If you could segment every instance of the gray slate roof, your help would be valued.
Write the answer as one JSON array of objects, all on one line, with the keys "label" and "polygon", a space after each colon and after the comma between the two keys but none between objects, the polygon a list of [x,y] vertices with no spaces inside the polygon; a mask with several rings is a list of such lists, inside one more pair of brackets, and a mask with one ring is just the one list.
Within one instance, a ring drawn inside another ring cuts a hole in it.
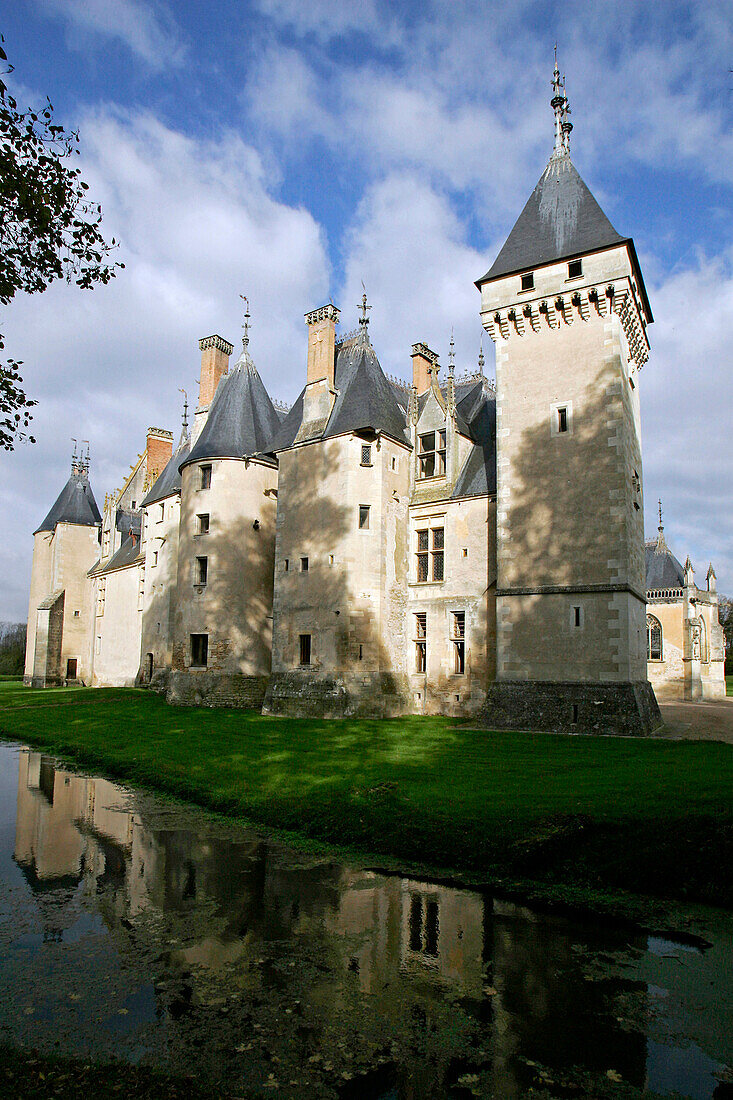
[{"label": "gray slate roof", "polygon": [[137,561],[142,558],[139,534],[136,537],[128,536],[122,543],[120,547],[110,559],[98,572],[101,574],[134,564]]},{"label": "gray slate roof", "polygon": [[[404,410],[396,399],[395,390],[384,374],[369,339],[357,338],[337,346],[334,384],[338,393],[326,427],[320,438],[329,438],[369,428],[402,442],[409,442]],[[271,451],[288,449],[292,445],[302,422],[304,392],[303,390],[272,440]]]},{"label": "gray slate roof", "polygon": [[243,352],[233,369],[220,380],[205,424],[190,453],[179,464],[180,470],[189,463],[215,457],[242,458],[272,451],[271,443],[280,427],[280,419],[255,366],[247,352]]},{"label": "gray slate roof", "polygon": [[493,265],[477,285],[487,280],[527,270],[565,258],[605,248],[625,241],[612,226],[572,163],[569,156],[551,159],[513,228]]},{"label": "gray slate roof", "polygon": [[45,531],[54,531],[58,523],[67,523],[85,526],[101,526],[101,517],[88,479],[85,474],[73,472],[48,514],[33,534]]},{"label": "gray slate roof", "polygon": [[452,499],[480,496],[496,492],[496,397],[484,388],[483,382],[478,381],[471,384],[456,387],[456,407],[470,428],[474,444],[453,490]]},{"label": "gray slate roof", "polygon": [[646,567],[646,591],[652,591],[683,588],[685,584],[685,577],[684,568],[668,548],[661,531],[660,538],[646,543],[645,547]]},{"label": "gray slate roof", "polygon": [[141,509],[180,491],[181,487],[181,477],[180,468],[188,456],[190,448],[190,438],[182,436],[177,449],[173,454],[161,473],[141,503]]}]

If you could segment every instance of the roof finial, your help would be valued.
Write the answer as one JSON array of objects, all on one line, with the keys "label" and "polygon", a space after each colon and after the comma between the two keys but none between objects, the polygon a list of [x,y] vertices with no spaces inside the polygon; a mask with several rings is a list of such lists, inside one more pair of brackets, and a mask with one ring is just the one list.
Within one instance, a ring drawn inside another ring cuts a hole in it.
[{"label": "roof finial", "polygon": [[187,393],[184,388],[179,388],[179,392],[183,393],[184,399],[182,421],[182,434],[187,437],[188,434],[188,423],[187,418],[188,408]]},{"label": "roof finial", "polygon": [[372,307],[367,304],[367,297],[363,280],[362,282],[363,294],[361,304],[358,308],[361,308],[361,316],[358,323],[362,326],[368,325],[369,321],[367,313]]},{"label": "roof finial", "polygon": [[661,532],[663,529],[663,519],[662,502],[660,498],[658,501],[658,507],[659,523],[658,528]]},{"label": "roof finial", "polygon": [[573,127],[568,118],[570,110],[565,91],[565,78],[560,79],[560,73],[557,64],[557,45],[555,45],[555,60],[552,84],[553,96],[550,102],[555,116],[555,139],[552,157],[557,158],[569,155],[569,137]]},{"label": "roof finial", "polygon": [[454,331],[452,326],[451,331],[451,337],[449,347],[449,363],[448,370],[450,374],[454,373],[455,367],[455,356]]},{"label": "roof finial", "polygon": [[485,362],[482,344],[481,342],[479,354],[478,361],[479,374],[483,375]]},{"label": "roof finial", "polygon": [[249,339],[250,316],[248,299],[245,295],[239,295],[245,304],[246,308],[244,319],[243,329],[244,333],[243,338],[243,348],[244,352],[248,349]]},{"label": "roof finial", "polygon": [[[90,456],[89,441],[83,439],[79,457],[79,467],[82,474],[87,475],[89,470]],[[86,444],[86,454],[84,450],[84,444]]]}]

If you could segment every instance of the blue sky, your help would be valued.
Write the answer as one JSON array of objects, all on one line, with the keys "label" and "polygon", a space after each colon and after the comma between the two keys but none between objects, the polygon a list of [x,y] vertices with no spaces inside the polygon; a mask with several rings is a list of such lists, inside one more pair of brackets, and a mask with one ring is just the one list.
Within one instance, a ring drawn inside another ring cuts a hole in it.
[{"label": "blue sky", "polygon": [[732,460],[725,445],[733,407],[730,346],[733,317],[731,185],[733,178],[733,3],[528,2],[383,3],[379,0],[254,0],[244,3],[125,0],[30,0],[5,9],[2,26],[18,99],[32,104],[51,97],[60,121],[81,130],[83,171],[127,266],[113,285],[87,294],[62,286],[12,303],[2,316],[8,354],[24,361],[27,386],[40,401],[35,424],[38,443],[5,457],[0,503],[6,520],[0,546],[6,584],[0,595],[0,619],[24,619],[33,531],[67,477],[71,436],[91,439],[93,484],[98,500],[118,485],[144,445],[147,424],[177,428],[181,385],[195,394],[199,337],[214,332],[238,341],[240,292],[250,295],[254,323],[251,349],[271,396],[293,400],[306,370],[303,313],[331,297],[342,309],[342,328],[353,328],[363,278],[370,297],[372,338],[386,372],[408,377],[410,344],[423,339],[444,356],[454,327],[459,371],[474,367],[482,335],[474,280],[488,268],[547,162],[553,138],[549,91],[555,40],[573,112],[572,159],[619,233],[634,236],[655,313],[651,358],[641,380],[647,529],[654,532],[657,497],[664,499],[666,533],[679,558],[690,552],[701,584],[712,557],[722,590],[733,591]]}]

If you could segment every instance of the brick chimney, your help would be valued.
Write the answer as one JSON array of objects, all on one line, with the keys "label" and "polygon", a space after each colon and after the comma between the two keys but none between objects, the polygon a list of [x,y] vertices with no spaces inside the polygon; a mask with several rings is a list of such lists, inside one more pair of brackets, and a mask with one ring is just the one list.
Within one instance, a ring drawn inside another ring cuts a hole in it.
[{"label": "brick chimney", "polygon": [[339,309],[330,303],[304,315],[308,329],[307,382],[304,396],[302,422],[294,442],[300,442],[320,436],[328,421],[335,398],[335,328],[340,316]]},{"label": "brick chimney", "polygon": [[412,346],[413,384],[419,395],[427,391],[431,386],[430,375],[431,367],[437,364],[439,358],[438,354],[434,352],[424,343],[417,343]]},{"label": "brick chimney", "polygon": [[146,485],[150,487],[163,470],[172,455],[173,443],[173,434],[169,431],[153,427],[149,427],[147,431],[147,438]]},{"label": "brick chimney", "polygon": [[308,330],[307,384],[325,379],[331,387],[334,383],[335,353],[335,326],[339,322],[340,311],[330,303],[304,315]]},{"label": "brick chimney", "polygon": [[221,377],[228,372],[229,359],[234,347],[220,336],[215,334],[199,340],[199,346],[201,353],[201,370],[200,375],[198,409],[208,407],[212,400]]}]

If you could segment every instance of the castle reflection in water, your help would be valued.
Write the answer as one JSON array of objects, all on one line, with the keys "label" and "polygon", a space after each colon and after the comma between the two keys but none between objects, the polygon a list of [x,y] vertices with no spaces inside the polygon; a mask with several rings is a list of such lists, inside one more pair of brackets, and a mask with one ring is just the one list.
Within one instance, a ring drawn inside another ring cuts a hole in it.
[{"label": "castle reflection in water", "polygon": [[[235,995],[252,1029],[253,1014],[271,1009],[280,1036],[279,1063],[312,1067],[326,1047],[336,1076],[348,1061],[354,1072],[379,1054],[392,1060],[398,1090],[383,1095],[435,1095],[471,1074],[479,1074],[496,1096],[522,1096],[535,1063],[557,1067],[581,1066],[594,1073],[615,1072],[640,1089],[646,1083],[647,1046],[643,1031],[621,1027],[615,1016],[615,999],[632,994],[645,1005],[645,986],[617,979],[585,981],[577,955],[609,945],[608,929],[595,944],[593,931],[559,919],[542,918],[479,893],[359,870],[274,845],[253,834],[129,793],[109,782],[61,770],[38,752],[20,752],[15,858],[34,894],[46,941],[61,942],[82,908],[97,910],[121,954],[146,961],[148,979],[155,991],[156,1021],[167,1020],[169,1043],[177,1023],[193,1014],[199,1027]],[[178,1067],[202,1067],[208,1056],[200,1049],[186,1050],[191,1031],[176,1033]],[[235,1037],[217,1034],[217,1059],[234,1058]],[[262,1053],[260,1042],[238,1056],[251,1063]],[[626,934],[617,943],[646,947]]]}]

